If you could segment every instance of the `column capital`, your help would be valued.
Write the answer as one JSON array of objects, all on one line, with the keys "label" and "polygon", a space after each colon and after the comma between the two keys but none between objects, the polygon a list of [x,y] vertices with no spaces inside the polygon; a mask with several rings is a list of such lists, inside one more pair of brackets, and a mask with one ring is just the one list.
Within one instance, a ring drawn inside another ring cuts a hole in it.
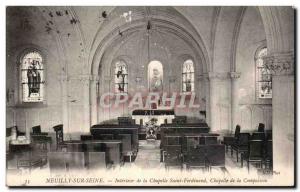
[{"label": "column capital", "polygon": [[90,80],[93,81],[99,81],[99,75],[93,74],[91,75],[90,76]]},{"label": "column capital", "polygon": [[209,80],[225,80],[229,78],[229,73],[227,72],[209,72],[208,75]]},{"label": "column capital", "polygon": [[69,80],[78,81],[84,81],[86,82],[94,80],[94,78],[98,78],[96,76],[88,74],[81,74],[79,75],[69,75]]},{"label": "column capital", "polygon": [[294,73],[294,52],[283,52],[279,53],[272,53],[272,54],[265,57],[264,58],[264,65],[269,69],[273,76],[274,75],[278,76],[283,75],[293,75]]},{"label": "column capital", "polygon": [[230,72],[230,75],[231,79],[235,80],[236,79],[240,78],[241,74],[241,72]]},{"label": "column capital", "polygon": [[206,74],[202,74],[195,76],[196,79],[195,80],[199,81],[208,80],[208,75]]},{"label": "column capital", "polygon": [[112,79],[111,76],[104,76],[104,81],[107,83],[109,83],[111,80]]}]

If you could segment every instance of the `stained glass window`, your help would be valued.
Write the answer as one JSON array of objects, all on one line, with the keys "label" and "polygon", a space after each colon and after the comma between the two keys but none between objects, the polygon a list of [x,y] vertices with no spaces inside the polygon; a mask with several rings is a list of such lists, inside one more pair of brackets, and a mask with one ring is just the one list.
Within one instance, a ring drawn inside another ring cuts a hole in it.
[{"label": "stained glass window", "polygon": [[127,66],[125,62],[123,61],[117,61],[115,65],[115,92],[118,93],[127,93],[128,91],[128,75]]},{"label": "stained glass window", "polygon": [[194,90],[194,65],[192,60],[187,60],[183,63],[182,74],[182,91],[185,92],[193,92]]},{"label": "stained glass window", "polygon": [[256,61],[257,79],[257,84],[258,98],[262,99],[267,98],[272,98],[272,78],[271,73],[267,66],[264,64],[263,59],[266,55],[267,57],[267,49],[268,48],[264,47],[257,52]]},{"label": "stained glass window", "polygon": [[149,91],[154,92],[162,92],[163,90],[163,66],[161,62],[156,60],[152,60],[148,65],[148,81]]},{"label": "stained glass window", "polygon": [[44,100],[44,72],[43,59],[40,53],[36,51],[32,51],[28,53],[21,59],[21,75],[22,97],[22,101],[25,102],[43,102]]}]

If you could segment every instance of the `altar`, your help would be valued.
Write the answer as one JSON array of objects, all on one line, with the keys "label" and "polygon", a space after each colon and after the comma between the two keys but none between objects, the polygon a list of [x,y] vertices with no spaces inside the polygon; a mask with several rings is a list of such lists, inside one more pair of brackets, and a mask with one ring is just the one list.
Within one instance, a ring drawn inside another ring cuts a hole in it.
[{"label": "altar", "polygon": [[159,139],[160,130],[160,126],[163,124],[170,124],[175,117],[175,115],[174,110],[160,109],[151,109],[147,110],[134,110],[132,113],[132,118],[135,122],[135,123],[140,125],[141,127],[140,131],[139,131],[141,135],[145,135],[145,139],[150,140],[154,140]]},{"label": "altar", "polygon": [[134,119],[136,124],[138,124],[142,126],[144,126],[149,122],[154,119],[155,119],[157,127],[158,126],[160,126],[162,124],[170,124],[175,117],[175,115],[174,110],[158,109],[144,110],[140,110],[140,109],[138,110],[134,110],[132,113],[132,119]]}]

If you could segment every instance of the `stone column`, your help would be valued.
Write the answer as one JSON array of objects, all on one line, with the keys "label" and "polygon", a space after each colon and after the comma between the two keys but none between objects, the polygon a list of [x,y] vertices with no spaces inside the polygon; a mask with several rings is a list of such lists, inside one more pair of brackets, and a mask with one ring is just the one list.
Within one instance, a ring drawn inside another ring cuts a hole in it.
[{"label": "stone column", "polygon": [[[101,78],[101,82],[99,79],[99,89],[98,87],[99,93],[97,93],[99,97],[104,94],[110,92],[114,92],[114,91],[111,84],[112,78],[109,76],[105,76]],[[111,115],[111,108],[104,108],[99,104],[94,106],[98,107],[96,108],[97,112],[97,123],[102,122],[102,121],[110,119]],[[96,86],[96,84],[93,85]],[[96,90],[95,88],[94,90]]]},{"label": "stone column", "polygon": [[99,76],[97,75],[92,75],[90,79],[90,91],[89,89],[90,95],[90,126],[94,125],[98,123],[98,103],[97,103],[99,87]]},{"label": "stone column", "polygon": [[237,124],[238,106],[238,99],[239,101],[238,95],[239,97],[238,90],[238,78],[240,78],[241,74],[242,73],[236,72],[230,72],[231,82],[231,121],[230,132],[233,133]]},{"label": "stone column", "polygon": [[205,90],[206,106],[206,122],[207,122],[209,126],[211,126],[210,105],[210,84],[208,75],[204,75],[203,77],[204,77]]},{"label": "stone column", "polygon": [[[68,76],[65,74],[63,74],[59,76],[60,80],[61,88],[62,98],[61,102],[62,100],[61,108],[62,106],[62,121],[64,132],[65,133],[69,133],[69,120],[68,97]],[[67,140],[67,134],[64,134],[64,139]],[[52,131],[54,131],[53,129]]]},{"label": "stone column", "polygon": [[210,106],[210,119],[211,125],[210,123],[211,131],[213,132],[217,132],[223,134],[225,130],[227,133],[230,128],[231,121],[230,116],[231,111],[230,110],[230,93],[231,95],[230,86],[230,77],[228,72],[209,72],[208,77],[209,75],[210,98],[209,96],[210,102],[209,100]]},{"label": "stone column", "polygon": [[295,80],[294,73],[294,58],[293,51],[289,53],[274,53],[268,56],[264,59],[264,63],[265,63],[272,73],[272,121],[273,143],[273,169],[276,173],[280,173],[280,175],[288,180],[292,181],[294,177],[294,160],[295,156],[294,151],[294,133],[295,125],[294,108],[295,100],[294,96],[295,92],[294,85]]},{"label": "stone column", "polygon": [[83,119],[83,124],[81,130],[81,132],[88,133],[90,132],[90,97],[89,99],[90,91],[89,89],[90,85],[90,81],[92,78],[92,76],[90,75],[82,75],[81,78],[81,80],[83,84]]},{"label": "stone column", "polygon": [[217,106],[217,101],[218,99],[216,94],[216,90],[217,74],[213,72],[209,72],[208,76],[209,80],[209,102],[210,114],[209,112],[210,120],[210,131],[213,132],[217,131],[219,128],[217,125],[218,117],[219,111],[218,113]]}]

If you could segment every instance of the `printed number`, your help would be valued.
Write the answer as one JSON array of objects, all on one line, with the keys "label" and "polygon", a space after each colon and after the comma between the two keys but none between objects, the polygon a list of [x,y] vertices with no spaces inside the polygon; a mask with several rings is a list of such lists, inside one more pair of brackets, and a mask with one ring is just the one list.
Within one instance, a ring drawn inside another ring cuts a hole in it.
[{"label": "printed number", "polygon": [[30,183],[30,180],[28,179],[25,180],[25,185]]}]

